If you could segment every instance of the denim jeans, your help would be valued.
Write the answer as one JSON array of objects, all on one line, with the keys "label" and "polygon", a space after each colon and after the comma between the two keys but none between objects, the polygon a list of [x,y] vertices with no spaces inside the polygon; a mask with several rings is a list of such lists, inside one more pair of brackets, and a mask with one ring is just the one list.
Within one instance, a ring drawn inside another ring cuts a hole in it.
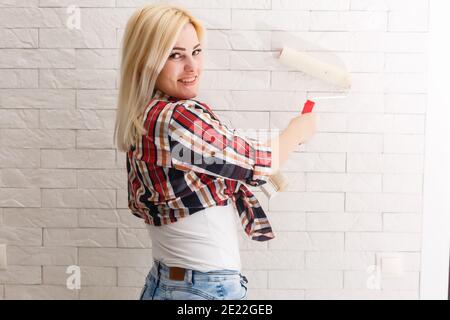
[{"label": "denim jeans", "polygon": [[168,266],[154,258],[154,263],[146,278],[145,283],[140,295],[139,300],[247,300],[247,278],[241,274],[238,270],[230,270],[226,269],[203,272],[190,269],[186,269],[184,280],[173,280],[169,278]]}]

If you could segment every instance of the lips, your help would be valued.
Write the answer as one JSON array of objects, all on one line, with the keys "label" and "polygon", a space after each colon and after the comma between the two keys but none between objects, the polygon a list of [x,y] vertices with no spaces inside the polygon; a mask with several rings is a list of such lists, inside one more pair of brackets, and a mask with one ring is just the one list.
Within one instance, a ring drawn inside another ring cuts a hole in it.
[{"label": "lips", "polygon": [[186,78],[178,80],[180,82],[184,85],[188,86],[192,86],[193,85],[197,82],[198,77],[197,75],[194,77]]}]

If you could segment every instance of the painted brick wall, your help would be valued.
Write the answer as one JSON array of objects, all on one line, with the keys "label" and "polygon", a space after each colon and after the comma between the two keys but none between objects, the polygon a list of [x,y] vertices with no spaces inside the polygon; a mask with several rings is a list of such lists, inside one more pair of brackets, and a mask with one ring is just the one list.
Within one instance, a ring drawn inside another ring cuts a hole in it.
[{"label": "painted brick wall", "polygon": [[[284,128],[308,97],[326,89],[310,79],[277,63],[274,51],[297,36],[317,43],[339,55],[345,62],[353,77],[353,91],[347,99],[317,103],[318,131],[311,142],[299,147],[282,170],[292,180],[288,190],[269,200],[258,189],[253,189],[268,212],[277,238],[264,244],[251,241],[238,225],[244,274],[249,278],[249,299],[414,299],[419,297],[424,131],[427,92],[426,71],[428,16],[428,0],[259,0],[185,0],[168,2],[182,4],[203,21],[208,29],[205,72],[200,97],[236,128]],[[0,299],[136,299],[152,262],[150,239],[141,220],[131,215],[127,207],[125,155],[117,151],[112,142],[118,82],[121,39],[127,19],[136,8],[153,1],[123,0],[0,0],[0,243],[7,243],[8,270],[0,270]],[[81,290],[66,289],[66,268],[71,265],[81,266]],[[387,259],[380,270],[380,260],[399,257],[404,271],[400,274],[389,272]],[[73,4],[80,10],[81,30],[68,28],[74,13],[67,8]]]}]

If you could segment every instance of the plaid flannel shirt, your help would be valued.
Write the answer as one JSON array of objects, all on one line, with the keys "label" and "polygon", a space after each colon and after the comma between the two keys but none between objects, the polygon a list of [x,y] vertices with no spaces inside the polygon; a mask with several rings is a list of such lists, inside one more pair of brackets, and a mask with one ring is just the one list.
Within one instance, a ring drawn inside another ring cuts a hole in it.
[{"label": "plaid flannel shirt", "polygon": [[268,219],[259,202],[246,185],[258,186],[266,183],[265,179],[271,174],[272,155],[270,146],[253,139],[241,137],[222,123],[207,104],[194,100],[183,100],[170,96],[156,89],[142,116],[143,124],[148,133],[139,137],[127,153],[126,161],[128,177],[128,205],[133,215],[144,219],[145,223],[158,226],[175,222],[179,219],[214,205],[223,206],[233,202],[245,232],[252,240],[266,241],[275,237]]}]

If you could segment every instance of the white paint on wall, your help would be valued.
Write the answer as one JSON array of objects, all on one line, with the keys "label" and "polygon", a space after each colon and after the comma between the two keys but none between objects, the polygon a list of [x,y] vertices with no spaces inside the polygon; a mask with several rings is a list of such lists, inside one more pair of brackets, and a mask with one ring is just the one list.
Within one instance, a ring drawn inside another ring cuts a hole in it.
[{"label": "white paint on wall", "polygon": [[421,299],[447,299],[449,286],[449,254],[450,232],[450,139],[450,83],[449,79],[450,71],[450,45],[447,40],[450,23],[448,16],[450,9],[450,2],[443,0],[431,0],[430,4],[429,47],[429,83],[428,106],[426,120],[426,125],[424,195],[422,257],[422,268],[420,292]]}]

